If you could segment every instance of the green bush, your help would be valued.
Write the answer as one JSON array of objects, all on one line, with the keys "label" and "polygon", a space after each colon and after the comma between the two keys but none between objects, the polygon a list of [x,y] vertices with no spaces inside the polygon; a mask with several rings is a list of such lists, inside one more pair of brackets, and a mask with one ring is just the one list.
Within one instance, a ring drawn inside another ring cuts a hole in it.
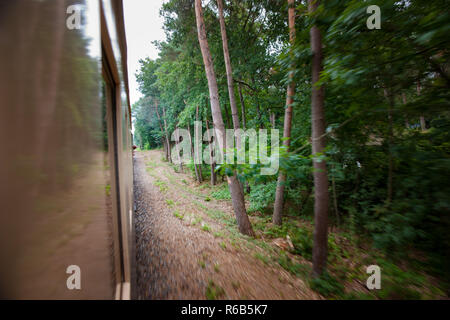
[{"label": "green bush", "polygon": [[[284,223],[280,226],[274,225],[267,226],[264,230],[264,234],[269,237],[274,238],[285,238],[288,233],[289,225],[290,224]],[[272,219],[268,219],[269,221]]]},{"label": "green bush", "polygon": [[291,240],[294,246],[294,253],[298,254],[302,256],[306,259],[311,260],[312,257],[313,239],[312,233],[305,229],[299,228],[294,228],[290,233]]},{"label": "green bush", "polygon": [[309,283],[311,288],[319,293],[325,297],[337,297],[342,296],[344,292],[344,286],[340,283],[333,277],[329,274],[325,272],[322,276],[317,278],[313,278]]},{"label": "green bush", "polygon": [[231,198],[231,196],[229,190],[228,185],[225,184],[215,191],[211,192],[210,196],[215,199],[220,200],[230,200]]},{"label": "green bush", "polygon": [[309,275],[311,270],[309,266],[307,265],[301,264],[294,261],[288,256],[287,257],[286,253],[282,252],[278,258],[278,263],[286,270],[292,274],[298,276],[304,277]]},{"label": "green bush", "polygon": [[251,186],[250,199],[250,206],[248,210],[250,212],[254,212],[258,211],[263,212],[275,201],[276,181],[272,181],[265,184],[258,184]]},{"label": "green bush", "polygon": [[375,264],[379,265],[382,271],[381,290],[375,290],[375,295],[382,299],[421,299],[422,296],[419,290],[424,287],[425,279],[423,276],[414,272],[402,270],[394,264],[384,259],[378,258]]}]

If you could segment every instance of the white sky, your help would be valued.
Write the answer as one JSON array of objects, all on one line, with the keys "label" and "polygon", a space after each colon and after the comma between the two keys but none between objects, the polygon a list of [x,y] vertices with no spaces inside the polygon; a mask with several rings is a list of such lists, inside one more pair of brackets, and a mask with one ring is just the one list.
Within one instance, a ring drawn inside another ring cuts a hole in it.
[{"label": "white sky", "polygon": [[138,61],[147,57],[154,59],[158,58],[158,51],[151,42],[155,40],[161,41],[166,39],[163,29],[163,19],[159,15],[159,11],[165,1],[163,0],[123,0],[124,11],[125,27],[127,40],[128,66],[129,79],[130,101],[132,105],[141,97],[136,80],[135,74],[139,67]]}]

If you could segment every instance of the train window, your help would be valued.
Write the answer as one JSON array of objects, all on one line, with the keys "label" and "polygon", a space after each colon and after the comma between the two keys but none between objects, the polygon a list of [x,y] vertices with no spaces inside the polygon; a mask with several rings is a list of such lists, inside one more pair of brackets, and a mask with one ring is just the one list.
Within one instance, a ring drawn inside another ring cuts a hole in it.
[{"label": "train window", "polygon": [[111,178],[110,185],[110,191],[112,207],[112,216],[111,218],[113,235],[114,267],[116,286],[116,298],[121,298],[121,284],[125,282],[125,274],[124,257],[123,253],[124,249],[123,241],[121,211],[121,197],[119,161],[119,128],[118,123],[120,115],[117,109],[117,94],[116,85],[111,74],[111,70],[105,58],[102,63],[103,67],[103,86],[102,91],[103,95],[102,99],[106,125],[104,129],[105,141],[105,150],[108,155],[109,170]]}]

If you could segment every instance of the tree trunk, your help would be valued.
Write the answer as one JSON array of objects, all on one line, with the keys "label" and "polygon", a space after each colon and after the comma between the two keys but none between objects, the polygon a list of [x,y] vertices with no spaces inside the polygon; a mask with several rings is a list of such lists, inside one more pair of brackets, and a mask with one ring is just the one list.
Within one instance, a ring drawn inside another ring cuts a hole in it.
[{"label": "tree trunk", "polygon": [[210,166],[211,172],[211,185],[216,185],[217,181],[217,177],[216,175],[215,168],[216,164],[214,163],[213,162]]},{"label": "tree trunk", "polygon": [[[313,160],[314,170],[314,191],[315,195],[314,212],[314,220],[315,224],[314,229],[313,260],[313,276],[318,277],[322,275],[326,267],[327,257],[328,210],[329,203],[328,182],[326,162]],[[323,153],[325,146],[325,123],[324,100],[324,90],[323,86],[317,87],[317,82],[319,81],[323,58],[322,53],[322,46],[320,29],[315,25],[310,29],[311,44],[311,48],[313,56],[312,61],[312,148],[313,154]],[[310,13],[314,13],[319,5],[319,1],[313,0],[308,0],[308,9]]]},{"label": "tree trunk", "polygon": [[[423,115],[421,115],[420,118],[420,123],[421,129],[422,131],[426,131],[426,123],[425,119]],[[421,87],[420,88],[420,83],[418,80],[417,85],[417,94],[420,95]]]},{"label": "tree trunk", "polygon": [[254,96],[256,101],[256,105],[255,105],[257,113],[258,119],[258,128],[263,130],[264,126],[262,122],[262,116],[260,107],[260,103],[258,97],[258,92],[256,89],[256,81],[253,75],[252,74],[251,79],[253,88],[255,88],[254,92]]},{"label": "tree trunk", "polygon": [[227,128],[231,128],[230,119],[229,111],[227,107],[223,108],[225,109],[225,113]]},{"label": "tree trunk", "polygon": [[334,177],[335,171],[335,167],[333,164],[333,174],[331,178],[332,178],[332,183],[333,201],[334,209],[336,217],[336,223],[338,227],[340,224],[340,220],[338,208],[338,202],[336,189],[335,176]]},{"label": "tree trunk", "polygon": [[[183,172],[183,168],[182,161],[179,148],[179,144],[181,141],[181,136],[179,133],[176,137],[175,145],[176,151],[178,158],[179,164],[179,168],[180,172]],[[176,127],[177,134],[178,133],[178,127]]]},{"label": "tree trunk", "polygon": [[[210,164],[211,172],[211,178],[210,176],[211,185],[215,185],[217,180],[216,177],[215,166],[215,162],[213,162]],[[208,120],[206,120],[206,127],[208,136],[209,148],[210,156],[212,157],[213,155],[213,151],[211,145],[211,136],[209,135],[209,131]]]},{"label": "tree trunk", "polygon": [[[290,143],[292,116],[293,111],[292,109],[292,105],[294,101],[295,87],[293,80],[293,73],[295,66],[292,62],[289,75],[289,81],[287,89],[286,106],[285,113],[283,138],[289,138],[283,141],[283,143],[289,149]],[[273,218],[273,223],[276,225],[282,225],[282,215],[284,199],[284,190],[286,179],[286,173],[282,171],[279,172],[275,200]],[[295,41],[295,13],[294,0],[288,0],[289,27],[291,50],[291,59],[293,59],[292,52],[292,47]],[[274,124],[272,124],[273,128]]]},{"label": "tree trunk", "polygon": [[[234,130],[240,129],[240,124],[238,112],[237,105],[235,97],[233,76],[231,62],[229,53],[228,42],[225,23],[223,13],[223,4],[222,0],[217,0],[218,7],[219,11],[219,20],[221,32],[222,41],[224,57],[226,72],[228,89],[230,104],[232,121]],[[241,149],[241,138],[238,134],[235,138],[235,147],[238,153],[243,152]],[[238,180],[240,185],[243,193],[243,187],[240,181]]]},{"label": "tree trunk", "polygon": [[[228,90],[230,103],[231,112],[233,127],[236,130],[240,128],[240,124],[237,106],[235,97],[234,88],[234,84],[231,64],[228,45],[228,41],[226,32],[226,28],[223,13],[223,4],[222,0],[217,0],[218,7],[219,13],[219,18],[221,33],[223,48],[224,57],[227,79]],[[239,135],[236,139],[236,149],[240,150],[241,140]]]},{"label": "tree trunk", "polygon": [[[199,162],[196,166],[197,166],[199,174],[199,182],[201,183],[203,182],[202,169],[202,164],[200,163],[201,162],[196,160],[201,158],[199,156],[198,158],[198,153],[201,152],[201,148],[200,146],[200,150],[195,149],[194,152],[194,162],[198,162]],[[196,109],[196,121],[199,121],[199,107],[197,104]],[[194,129],[194,137],[195,135],[195,127]],[[201,133],[201,130],[200,131]]]},{"label": "tree trunk", "polygon": [[245,103],[243,97],[242,91],[242,87],[240,83],[239,82],[238,87],[239,94],[241,106],[242,118],[242,124],[244,131],[246,127],[246,120]]},{"label": "tree trunk", "polygon": [[389,207],[392,200],[393,190],[393,174],[394,168],[393,157],[392,153],[393,143],[393,118],[392,111],[394,104],[394,98],[391,92],[386,89],[384,91],[385,96],[388,101],[388,134],[387,132],[388,138],[388,170],[387,193],[387,198],[386,202]]},{"label": "tree trunk", "polygon": [[164,126],[166,141],[166,143],[168,147],[168,152],[169,162],[172,163],[171,154],[171,146],[169,137],[167,127],[166,114],[164,104],[163,107],[163,114]]},{"label": "tree trunk", "polygon": [[[408,104],[407,103],[407,101],[405,93],[403,91],[402,96],[402,100],[404,105]],[[408,130],[410,127],[409,121],[406,115],[405,118],[405,126]]]},{"label": "tree trunk", "polygon": [[[195,0],[195,7],[198,37],[206,72],[210,96],[212,114],[217,140],[222,153],[225,148],[225,128],[220,107],[217,82],[213,66],[213,63],[206,35],[206,31],[202,11],[201,0]],[[243,193],[236,175],[231,176],[227,176],[228,183],[232,200],[233,207],[240,232],[249,236],[254,236],[253,230],[246,212],[244,197]]]},{"label": "tree trunk", "polygon": [[166,144],[165,138],[163,138],[165,137],[161,138],[161,143],[162,141],[164,151],[165,159],[167,162],[168,160],[168,148]]},{"label": "tree trunk", "polygon": [[424,116],[420,116],[420,121],[421,129],[422,131],[426,131],[426,122]]},{"label": "tree trunk", "polygon": [[[242,127],[244,131],[246,128],[246,118],[245,103],[243,98],[242,91],[241,83],[239,83],[238,86],[239,95],[240,99],[242,116]],[[245,184],[245,188],[248,195],[251,191],[251,189],[248,180],[247,180]],[[243,145],[244,151],[246,146],[244,145],[244,147]]]},{"label": "tree trunk", "polygon": [[189,136],[190,149],[191,153],[191,159],[193,160],[195,175],[196,175],[196,179],[200,184],[202,181],[202,180],[198,167],[198,165],[195,160],[196,159],[194,147],[189,123],[188,122],[187,128]]},{"label": "tree trunk", "polygon": [[154,107],[158,117],[158,121],[162,134],[164,134],[164,138],[162,139],[165,153],[166,161],[169,161],[169,147],[167,144],[167,135],[166,130],[163,129],[162,123],[158,108],[158,102],[156,99]]},{"label": "tree trunk", "polygon": [[270,122],[273,129],[275,129],[275,120],[276,122],[275,114],[272,110],[270,113]]}]

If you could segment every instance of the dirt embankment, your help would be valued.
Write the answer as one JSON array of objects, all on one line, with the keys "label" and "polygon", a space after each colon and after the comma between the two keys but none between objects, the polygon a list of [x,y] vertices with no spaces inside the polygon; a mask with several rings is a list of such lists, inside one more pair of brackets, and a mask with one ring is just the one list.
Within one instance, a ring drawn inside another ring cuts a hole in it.
[{"label": "dirt embankment", "polygon": [[162,153],[158,151],[135,152],[134,162],[135,196],[136,206],[137,278],[139,299],[321,299],[302,280],[293,276],[279,266],[257,259],[259,247],[252,245],[252,241],[236,234],[237,228],[230,223],[234,218],[231,206],[228,202],[211,199],[195,183],[187,174],[177,173],[166,163],[161,161]]}]

